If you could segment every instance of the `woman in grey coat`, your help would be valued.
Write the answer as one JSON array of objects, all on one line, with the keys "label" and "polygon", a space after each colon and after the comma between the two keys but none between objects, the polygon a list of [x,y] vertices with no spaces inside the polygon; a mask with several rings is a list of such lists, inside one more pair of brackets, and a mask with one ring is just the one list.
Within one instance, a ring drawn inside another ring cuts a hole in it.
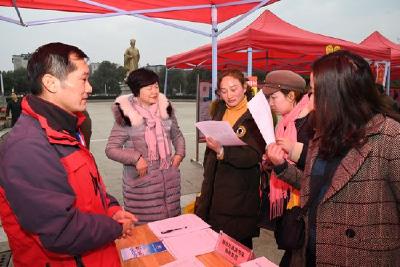
[{"label": "woman in grey coat", "polygon": [[[106,150],[107,157],[123,164],[123,197],[126,210],[136,215],[140,224],[176,216],[180,214],[180,175],[179,166],[185,155],[185,141],[179,127],[171,105],[167,98],[159,92],[159,78],[155,72],[141,68],[130,73],[127,79],[127,83],[133,94],[118,97],[112,107],[115,123],[108,139]],[[175,151],[173,154],[172,145]]]},{"label": "woman in grey coat", "polygon": [[374,79],[369,64],[361,57],[347,51],[339,51],[322,57],[314,63],[310,79],[311,89],[314,95],[316,134],[309,146],[305,168],[303,174],[284,160],[282,147],[272,144],[268,146],[268,157],[275,166],[274,169],[281,179],[300,189],[302,207],[312,198],[305,219],[305,241],[300,249],[293,250],[290,266],[400,266],[400,116],[392,111],[391,106],[386,103],[375,88]]}]

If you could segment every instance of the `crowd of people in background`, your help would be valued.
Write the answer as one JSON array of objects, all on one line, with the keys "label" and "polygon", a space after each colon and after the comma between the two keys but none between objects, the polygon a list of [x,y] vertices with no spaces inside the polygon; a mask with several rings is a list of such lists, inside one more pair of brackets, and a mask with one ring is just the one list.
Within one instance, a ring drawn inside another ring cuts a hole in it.
[{"label": "crowd of people in background", "polygon": [[[290,241],[296,246],[281,246],[286,251],[279,266],[400,266],[400,108],[377,86],[369,64],[364,58],[347,51],[337,51],[317,59],[312,66],[309,86],[303,77],[289,70],[278,70],[267,73],[262,91],[273,113],[279,118],[275,127],[276,142],[267,144],[248,108],[248,103],[254,95],[241,71],[236,69],[220,71],[217,92],[218,98],[212,105],[211,120],[227,122],[246,146],[224,146],[217,140],[207,136],[204,160],[204,177],[200,194],[196,200],[194,212],[216,231],[221,230],[249,248],[253,248],[252,238],[259,236],[259,213],[268,212],[267,216],[273,223],[277,240],[284,237],[283,221],[296,210],[300,211],[304,239]],[[185,156],[185,142],[172,103],[159,91],[159,77],[152,71],[142,68],[131,71],[125,78],[132,94],[119,96],[111,106],[115,121],[105,149],[107,157],[123,165],[122,177],[123,207],[108,193],[89,148],[91,129],[86,107],[91,88],[86,54],[77,47],[60,43],[49,43],[38,48],[27,63],[32,92],[20,101],[14,93],[6,112],[11,111],[13,128],[0,147],[0,215],[12,252],[15,266],[108,266],[120,266],[120,260],[113,240],[131,235],[133,226],[181,215],[180,165]],[[268,180],[269,206],[267,210],[260,210],[260,179],[262,172]]]}]

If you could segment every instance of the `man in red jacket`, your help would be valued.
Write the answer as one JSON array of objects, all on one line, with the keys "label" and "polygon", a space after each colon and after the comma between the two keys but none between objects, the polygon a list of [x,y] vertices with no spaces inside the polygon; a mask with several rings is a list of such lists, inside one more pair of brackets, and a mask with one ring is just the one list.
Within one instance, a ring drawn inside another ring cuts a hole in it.
[{"label": "man in red jacket", "polygon": [[99,173],[93,156],[86,147],[79,127],[85,118],[82,113],[86,108],[87,99],[92,90],[88,80],[89,70],[86,60],[87,56],[79,48],[61,43],[51,43],[40,47],[33,53],[28,63],[28,73],[31,84],[31,93],[22,100],[22,114],[0,149],[0,215],[13,255],[14,266],[120,266],[119,257],[114,242],[116,238],[129,234],[136,219],[134,215],[122,210],[115,198],[107,194],[105,186]]}]

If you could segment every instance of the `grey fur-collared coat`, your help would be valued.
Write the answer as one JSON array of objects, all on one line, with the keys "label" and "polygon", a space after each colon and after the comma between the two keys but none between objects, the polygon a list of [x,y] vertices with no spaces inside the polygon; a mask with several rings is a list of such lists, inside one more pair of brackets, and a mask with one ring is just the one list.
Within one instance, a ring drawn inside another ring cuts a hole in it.
[{"label": "grey fur-collared coat", "polygon": [[[123,164],[123,195],[125,208],[137,216],[140,224],[176,216],[180,214],[180,170],[172,166],[165,170],[159,170],[159,160],[151,162],[147,158],[148,152],[144,136],[146,126],[144,119],[133,107],[132,102],[134,97],[132,94],[118,97],[112,107],[115,121],[105,150],[107,157]],[[170,150],[173,156],[172,145],[177,155],[185,156],[185,140],[180,130],[174,113],[168,100],[163,94],[159,94],[159,101],[160,117],[170,145]],[[148,166],[148,173],[143,177],[139,177],[135,165],[140,156],[147,160]]]},{"label": "grey fur-collared coat", "polygon": [[[367,124],[366,133],[368,140],[360,149],[351,149],[339,165],[334,174],[331,184],[317,208],[316,227],[316,266],[400,266],[400,124],[392,119],[377,115]],[[302,206],[307,202],[310,192],[310,175],[312,167],[318,153],[318,148],[314,141],[310,144],[304,174],[291,165],[279,175],[280,178],[300,188]],[[293,252],[291,266],[301,267],[305,265],[305,248]]]}]

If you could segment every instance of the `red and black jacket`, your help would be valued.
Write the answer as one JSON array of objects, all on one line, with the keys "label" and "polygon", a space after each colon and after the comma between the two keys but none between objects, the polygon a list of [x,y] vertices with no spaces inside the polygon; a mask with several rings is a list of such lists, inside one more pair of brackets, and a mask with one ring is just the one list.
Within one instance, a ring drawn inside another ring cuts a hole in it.
[{"label": "red and black jacket", "polygon": [[27,96],[22,103],[23,114],[8,135],[0,150],[0,216],[12,250],[14,266],[120,266],[119,257],[113,241],[122,234],[122,226],[110,217],[120,208],[116,200],[106,193],[106,189],[92,155],[79,140],[79,125],[85,119],[82,114],[73,115],[35,96]]}]

